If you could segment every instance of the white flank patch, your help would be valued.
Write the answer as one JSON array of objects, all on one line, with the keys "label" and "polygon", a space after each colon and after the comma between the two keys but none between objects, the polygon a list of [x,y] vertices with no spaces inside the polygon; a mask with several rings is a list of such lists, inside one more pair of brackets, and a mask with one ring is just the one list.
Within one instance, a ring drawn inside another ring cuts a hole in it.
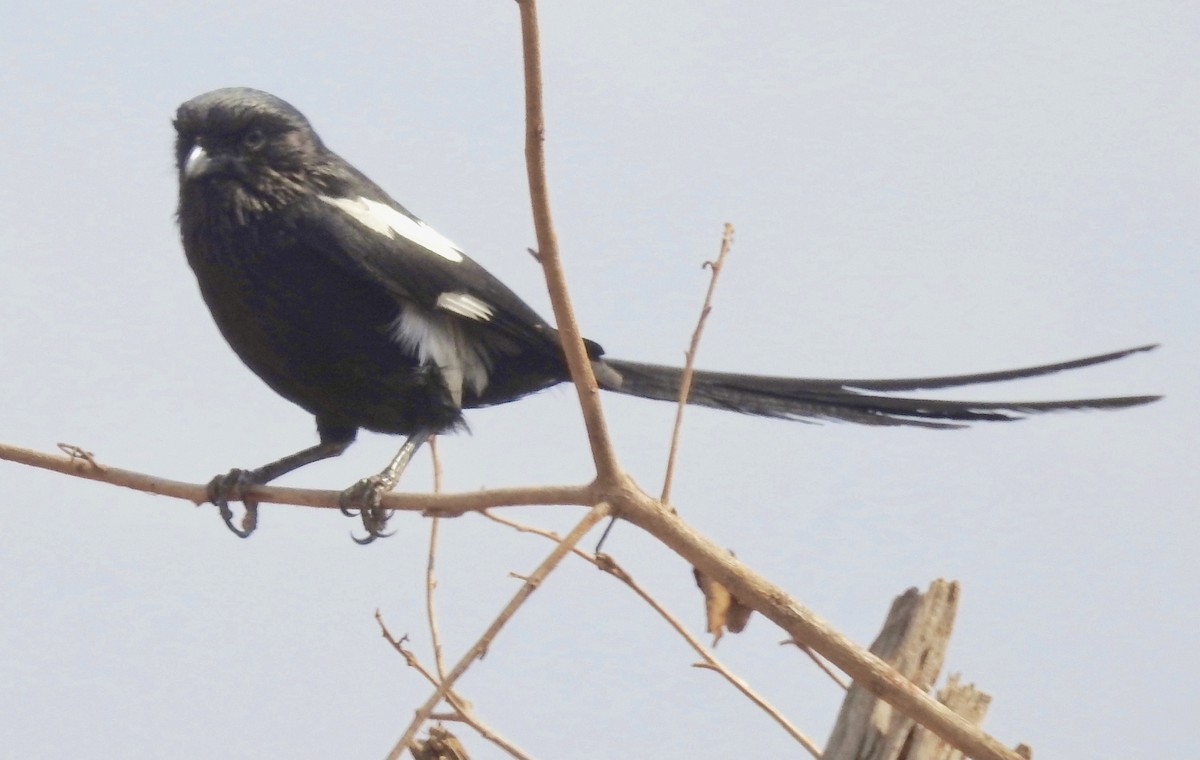
[{"label": "white flank patch", "polygon": [[494,311],[489,304],[469,294],[456,292],[446,292],[439,295],[435,305],[439,308],[476,321],[487,321],[494,315]]},{"label": "white flank patch", "polygon": [[489,362],[482,349],[464,334],[460,323],[448,315],[424,310],[411,304],[402,307],[399,315],[392,325],[392,335],[398,344],[414,352],[422,364],[432,364],[438,367],[454,403],[461,408],[464,385],[469,387],[478,395],[487,387]]},{"label": "white flank patch", "polygon": [[366,198],[335,198],[327,196],[317,196],[323,201],[340,209],[360,223],[378,233],[393,238],[400,236],[451,262],[462,262],[464,253],[450,241],[425,223],[411,217],[386,204]]}]

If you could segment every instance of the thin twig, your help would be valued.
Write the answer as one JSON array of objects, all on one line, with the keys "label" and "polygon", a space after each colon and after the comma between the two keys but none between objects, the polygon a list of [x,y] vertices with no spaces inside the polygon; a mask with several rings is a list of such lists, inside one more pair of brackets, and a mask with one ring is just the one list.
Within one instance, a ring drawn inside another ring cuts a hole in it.
[{"label": "thin twig", "polygon": [[[431,713],[430,718],[441,721],[454,720],[467,724],[485,739],[495,744],[512,756],[524,760],[530,760],[529,756],[492,729],[478,717],[471,705],[452,690],[447,692],[446,699],[455,712],[450,715]],[[404,645],[405,637],[396,638],[387,627],[383,620],[380,612],[376,609],[375,618],[381,630],[382,635],[405,660],[407,665],[413,668],[435,687],[442,681],[427,669],[415,654]]]},{"label": "thin twig", "polygon": [[585,516],[549,554],[528,578],[484,633],[441,681],[433,694],[417,711],[411,723],[388,755],[388,760],[397,760],[414,739],[419,729],[446,694],[474,661],[485,654],[498,633],[547,576],[578,543],[587,532],[611,512],[611,506],[605,501],[594,506]]},{"label": "thin twig", "polygon": [[686,354],[686,359],[681,378],[677,407],[660,501],[665,505],[669,504],[669,498],[673,477],[684,412],[690,392],[694,371],[695,358],[707,319],[712,309],[712,303],[717,281],[731,247],[734,229],[732,224],[726,222],[718,255],[715,261],[707,261],[704,266],[710,269],[711,274],[703,305]]},{"label": "thin twig", "polygon": [[[809,647],[798,642],[792,639],[788,639],[779,643],[782,645],[793,645],[803,652],[832,680],[840,687],[844,690],[849,690],[849,683],[839,674],[832,669],[827,662]],[[483,514],[489,514],[486,510]]]},{"label": "thin twig", "polygon": [[910,718],[924,726],[967,756],[980,760],[1019,760],[1019,756],[1011,749],[935,700],[876,656],[856,645],[822,619],[732,555],[702,535],[655,499],[642,492],[631,489],[622,493],[629,497],[623,504],[622,518],[644,530],[709,577],[726,587],[740,602],[768,618],[799,643],[809,646],[863,687]]},{"label": "thin twig", "polygon": [[[439,681],[444,679],[445,675],[442,646],[437,620],[435,601],[435,591],[437,584],[435,576],[435,562],[440,518],[435,514],[430,521],[429,545],[426,572],[426,599],[427,615],[433,653]],[[437,436],[432,436],[429,441],[433,470],[433,493],[441,493],[442,483],[442,465],[440,460]]]},{"label": "thin twig", "polygon": [[95,461],[93,452],[85,450],[78,446],[72,444],[59,442],[57,446],[61,451],[73,460],[79,460],[96,471],[104,472],[105,468]]},{"label": "thin twig", "polygon": [[615,483],[621,478],[619,466],[607,429],[599,399],[599,390],[579,328],[572,309],[550,210],[544,148],[545,124],[543,104],[543,88],[536,0],[518,0],[522,31],[526,109],[526,128],[525,151],[532,210],[538,245],[538,258],[542,265],[556,321],[571,377],[577,390],[599,482]]},{"label": "thin twig", "polygon": [[[696,666],[709,669],[721,675],[774,720],[790,735],[817,759],[822,754],[816,743],[797,728],[776,708],[760,695],[746,682],[721,663],[710,650],[691,634],[685,625],[652,596],[608,555],[596,555],[574,547],[572,552],[626,585],[665,620],[704,661]],[[560,540],[554,532],[484,511],[482,516],[522,532],[533,533],[554,541]]]}]

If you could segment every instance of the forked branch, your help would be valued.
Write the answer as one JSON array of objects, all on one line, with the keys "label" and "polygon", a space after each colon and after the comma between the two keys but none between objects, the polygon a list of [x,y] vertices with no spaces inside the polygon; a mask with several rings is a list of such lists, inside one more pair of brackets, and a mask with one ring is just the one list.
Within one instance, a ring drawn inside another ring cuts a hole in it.
[{"label": "forked branch", "polygon": [[578,389],[598,471],[597,485],[602,495],[623,518],[643,528],[703,572],[727,587],[734,596],[783,628],[797,642],[811,647],[863,686],[968,755],[983,760],[1020,760],[1016,753],[931,698],[879,659],[856,645],[774,585],[704,537],[620,474],[597,401],[597,388],[571,311],[550,218],[544,171],[542,85],[536,0],[519,0],[525,65],[527,122],[526,145],[534,216],[541,254],[572,374]]}]

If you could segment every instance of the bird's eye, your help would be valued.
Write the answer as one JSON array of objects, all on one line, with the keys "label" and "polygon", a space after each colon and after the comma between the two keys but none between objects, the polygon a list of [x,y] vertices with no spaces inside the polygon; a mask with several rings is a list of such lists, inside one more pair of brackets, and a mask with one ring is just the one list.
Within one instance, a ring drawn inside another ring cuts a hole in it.
[{"label": "bird's eye", "polygon": [[244,133],[242,137],[242,142],[245,147],[254,150],[261,148],[265,142],[265,136],[262,130],[257,128],[253,128]]}]

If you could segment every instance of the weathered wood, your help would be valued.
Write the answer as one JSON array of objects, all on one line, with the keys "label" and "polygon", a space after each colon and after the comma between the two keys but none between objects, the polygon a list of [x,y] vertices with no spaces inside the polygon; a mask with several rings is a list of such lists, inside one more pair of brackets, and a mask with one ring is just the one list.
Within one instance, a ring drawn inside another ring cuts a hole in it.
[{"label": "weathered wood", "polygon": [[[952,674],[945,685],[939,690],[937,696],[938,700],[956,713],[977,725],[982,722],[990,702],[990,696],[976,689],[974,684],[961,684],[959,674]],[[912,731],[912,739],[909,749],[902,757],[906,760],[962,760],[963,754],[945,743],[941,738],[917,724]]]},{"label": "weathered wood", "polygon": [[[880,633],[870,650],[923,690],[928,691],[937,679],[943,663],[956,612],[959,589],[958,583],[937,579],[924,595],[911,588],[894,601]],[[822,760],[961,760],[965,756],[931,731],[909,719],[859,686],[852,684],[844,701]],[[937,694],[938,701],[973,725],[981,725],[991,698],[971,684],[961,684],[959,674],[953,674]],[[1032,750],[1024,744],[1014,750],[1020,757],[1031,758]]]},{"label": "weathered wood", "polygon": [[[880,634],[870,648],[871,652],[884,660],[923,691],[930,690],[940,673],[956,613],[959,590],[958,583],[937,579],[923,595],[914,588],[908,590],[894,601]],[[915,723],[858,685],[853,683],[847,694],[823,756],[827,760],[916,760],[907,752]]]}]

